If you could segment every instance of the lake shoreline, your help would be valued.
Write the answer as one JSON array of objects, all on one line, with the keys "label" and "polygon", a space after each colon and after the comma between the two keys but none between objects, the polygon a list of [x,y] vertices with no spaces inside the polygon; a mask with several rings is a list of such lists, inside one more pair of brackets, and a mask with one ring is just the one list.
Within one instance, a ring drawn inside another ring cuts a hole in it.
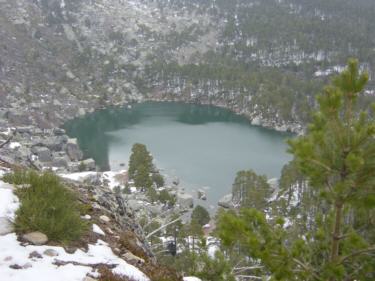
[{"label": "lake shoreline", "polygon": [[279,177],[282,166],[290,160],[286,150],[285,138],[292,134],[252,125],[246,118],[227,109],[215,106],[186,103],[178,101],[161,102],[149,101],[121,107],[111,108],[93,113],[70,123],[71,127],[67,126],[67,134],[80,140],[80,146],[86,157],[91,157],[97,160],[97,165],[104,170],[110,169],[116,171],[123,168],[128,161],[131,145],[137,142],[145,144],[157,162],[157,166],[171,178],[179,178],[182,182],[181,186],[195,197],[199,189],[204,189],[207,194],[208,202],[201,203],[216,205],[219,199],[229,191],[237,172],[241,170],[253,169],[260,174],[265,174],[269,178]]}]

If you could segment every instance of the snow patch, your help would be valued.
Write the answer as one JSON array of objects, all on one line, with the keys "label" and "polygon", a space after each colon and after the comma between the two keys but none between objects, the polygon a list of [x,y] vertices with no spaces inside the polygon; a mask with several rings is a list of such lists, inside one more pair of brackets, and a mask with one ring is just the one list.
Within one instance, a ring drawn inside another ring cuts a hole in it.
[{"label": "snow patch", "polygon": [[17,197],[13,194],[13,186],[9,184],[0,181],[0,217],[5,217],[12,221],[14,221],[15,217],[15,213],[19,206],[19,201]]},{"label": "snow patch", "polygon": [[14,149],[21,147],[21,144],[18,142],[12,142],[9,144],[9,148],[13,150]]},{"label": "snow patch", "polygon": [[93,224],[93,232],[97,233],[97,234],[105,236],[105,232],[98,226],[99,225]]}]

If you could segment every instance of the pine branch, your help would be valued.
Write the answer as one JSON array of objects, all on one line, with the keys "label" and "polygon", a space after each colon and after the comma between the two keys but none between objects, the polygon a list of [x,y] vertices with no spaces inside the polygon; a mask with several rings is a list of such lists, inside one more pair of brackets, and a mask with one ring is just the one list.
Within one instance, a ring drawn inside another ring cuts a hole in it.
[{"label": "pine branch", "polygon": [[371,252],[375,252],[375,245],[373,245],[369,247],[361,250],[356,251],[348,255],[344,256],[340,259],[339,264],[341,264],[345,262],[347,260],[353,257],[363,254]]},{"label": "pine branch", "polygon": [[314,270],[309,266],[299,260],[295,258],[293,258],[293,261],[303,268],[304,270],[309,272],[318,280],[320,280],[320,278],[318,274],[314,272]]},{"label": "pine branch", "polygon": [[249,275],[236,275],[237,278],[243,278],[252,279],[259,280],[263,280],[263,278],[261,277]]}]

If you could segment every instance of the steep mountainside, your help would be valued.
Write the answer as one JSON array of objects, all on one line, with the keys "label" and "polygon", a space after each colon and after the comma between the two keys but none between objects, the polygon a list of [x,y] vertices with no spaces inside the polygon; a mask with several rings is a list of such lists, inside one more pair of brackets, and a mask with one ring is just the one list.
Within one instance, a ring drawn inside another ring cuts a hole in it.
[{"label": "steep mountainside", "polygon": [[[106,105],[120,105],[134,100],[151,99],[175,99],[205,103],[211,103],[230,108],[249,117],[254,123],[284,130],[288,129],[298,131],[308,118],[308,110],[313,104],[313,95],[319,90],[327,75],[341,69],[349,55],[360,57],[363,67],[372,73],[374,62],[373,22],[371,18],[375,11],[375,4],[370,0],[352,1],[294,1],[290,0],[244,1],[204,1],[186,0],[164,1],[88,0],[18,1],[2,0],[0,4],[0,83],[1,115],[16,125],[33,123],[45,128],[61,124],[65,120]],[[374,94],[370,87],[368,93],[370,100]]]}]

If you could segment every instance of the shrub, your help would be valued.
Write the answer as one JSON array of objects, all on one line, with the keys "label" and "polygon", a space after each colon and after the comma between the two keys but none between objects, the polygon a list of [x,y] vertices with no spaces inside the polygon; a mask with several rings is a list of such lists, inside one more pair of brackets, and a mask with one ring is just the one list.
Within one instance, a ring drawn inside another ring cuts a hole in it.
[{"label": "shrub", "polygon": [[21,205],[16,214],[15,228],[19,232],[23,233],[31,231],[40,231],[46,234],[51,241],[60,242],[64,244],[73,241],[78,240],[89,226],[80,218],[80,211],[81,207],[72,192],[65,187],[57,176],[50,172],[40,175],[32,171],[20,171],[6,176],[5,180],[11,183],[28,185],[26,187],[18,188],[16,192],[20,199]]}]

